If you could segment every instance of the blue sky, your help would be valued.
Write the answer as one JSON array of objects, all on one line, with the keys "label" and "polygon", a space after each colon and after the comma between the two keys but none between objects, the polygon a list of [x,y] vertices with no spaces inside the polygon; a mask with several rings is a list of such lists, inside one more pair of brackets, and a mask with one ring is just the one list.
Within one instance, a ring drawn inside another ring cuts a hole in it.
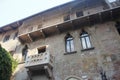
[{"label": "blue sky", "polygon": [[[45,10],[56,6],[62,4],[66,3],[67,2],[74,1],[72,0],[0,0],[0,27],[8,24],[21,19],[25,18],[34,14]],[[108,0],[111,2],[116,1],[114,0]]]},{"label": "blue sky", "polygon": [[3,26],[13,22],[24,18],[34,14],[45,10],[56,6],[62,4],[72,1],[74,0],[0,0],[0,26]]},{"label": "blue sky", "polygon": [[117,0],[109,0],[109,2],[113,2]]}]

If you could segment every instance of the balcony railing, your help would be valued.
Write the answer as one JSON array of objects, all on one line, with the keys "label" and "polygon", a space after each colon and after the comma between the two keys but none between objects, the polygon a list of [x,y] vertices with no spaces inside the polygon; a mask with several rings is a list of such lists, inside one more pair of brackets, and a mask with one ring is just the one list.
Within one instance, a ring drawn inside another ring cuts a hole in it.
[{"label": "balcony railing", "polygon": [[27,57],[25,64],[25,67],[27,68],[31,68],[34,67],[32,68],[39,66],[37,67],[42,67],[43,66],[44,67],[46,65],[52,67],[53,67],[53,57],[49,52],[45,52],[43,53],[32,55]]}]

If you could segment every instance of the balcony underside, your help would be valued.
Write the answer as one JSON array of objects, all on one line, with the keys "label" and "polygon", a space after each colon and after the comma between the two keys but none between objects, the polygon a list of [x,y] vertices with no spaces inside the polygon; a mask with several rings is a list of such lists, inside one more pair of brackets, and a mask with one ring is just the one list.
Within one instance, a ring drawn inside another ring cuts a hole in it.
[{"label": "balcony underside", "polygon": [[47,66],[51,69],[54,67],[50,64],[48,63],[44,63],[42,64],[30,66],[24,67],[27,68],[30,70],[35,70],[44,69],[45,66]]},{"label": "balcony underside", "polygon": [[34,31],[20,35],[19,36],[20,41],[23,43],[28,43],[34,41],[38,39],[47,37],[53,35],[64,32],[68,30],[78,29],[78,28],[86,26],[91,26],[95,24],[103,23],[107,21],[110,21],[115,20],[119,18],[120,18],[120,7],[118,7],[116,8],[107,10],[103,10],[103,11],[92,14],[90,14],[86,16],[79,17],[75,19],[64,22],[60,24],[56,24],[56,25],[40,29],[41,30]]}]

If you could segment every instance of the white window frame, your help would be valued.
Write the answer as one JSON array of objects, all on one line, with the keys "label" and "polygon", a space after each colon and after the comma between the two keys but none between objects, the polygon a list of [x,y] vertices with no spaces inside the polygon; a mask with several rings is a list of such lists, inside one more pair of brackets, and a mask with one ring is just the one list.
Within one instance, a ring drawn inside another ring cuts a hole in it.
[{"label": "white window frame", "polygon": [[69,52],[74,52],[75,51],[74,46],[74,41],[73,37],[69,34],[67,34],[65,40],[65,46],[66,52],[71,53]]},{"label": "white window frame", "polygon": [[92,44],[90,38],[90,36],[87,32],[83,31],[82,32],[80,35],[80,40],[83,51],[84,49],[88,49],[92,48]]}]

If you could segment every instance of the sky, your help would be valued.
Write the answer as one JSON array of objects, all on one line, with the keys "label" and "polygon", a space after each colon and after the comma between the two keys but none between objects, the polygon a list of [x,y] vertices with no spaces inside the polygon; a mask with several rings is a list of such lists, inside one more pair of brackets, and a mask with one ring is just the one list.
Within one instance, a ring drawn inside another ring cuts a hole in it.
[{"label": "sky", "polygon": [[109,2],[113,2],[117,0],[109,0]]},{"label": "sky", "polygon": [[3,26],[19,20],[23,19],[27,17],[35,14],[39,12],[41,12],[50,8],[63,4],[74,0],[0,0],[0,27],[1,27]]},{"label": "sky", "polygon": [[[50,8],[63,4],[74,0],[0,0],[0,27],[1,27],[3,26],[19,20],[23,19],[27,17],[35,14],[39,12],[41,12]],[[108,0],[111,2],[116,1],[114,0]]]}]

